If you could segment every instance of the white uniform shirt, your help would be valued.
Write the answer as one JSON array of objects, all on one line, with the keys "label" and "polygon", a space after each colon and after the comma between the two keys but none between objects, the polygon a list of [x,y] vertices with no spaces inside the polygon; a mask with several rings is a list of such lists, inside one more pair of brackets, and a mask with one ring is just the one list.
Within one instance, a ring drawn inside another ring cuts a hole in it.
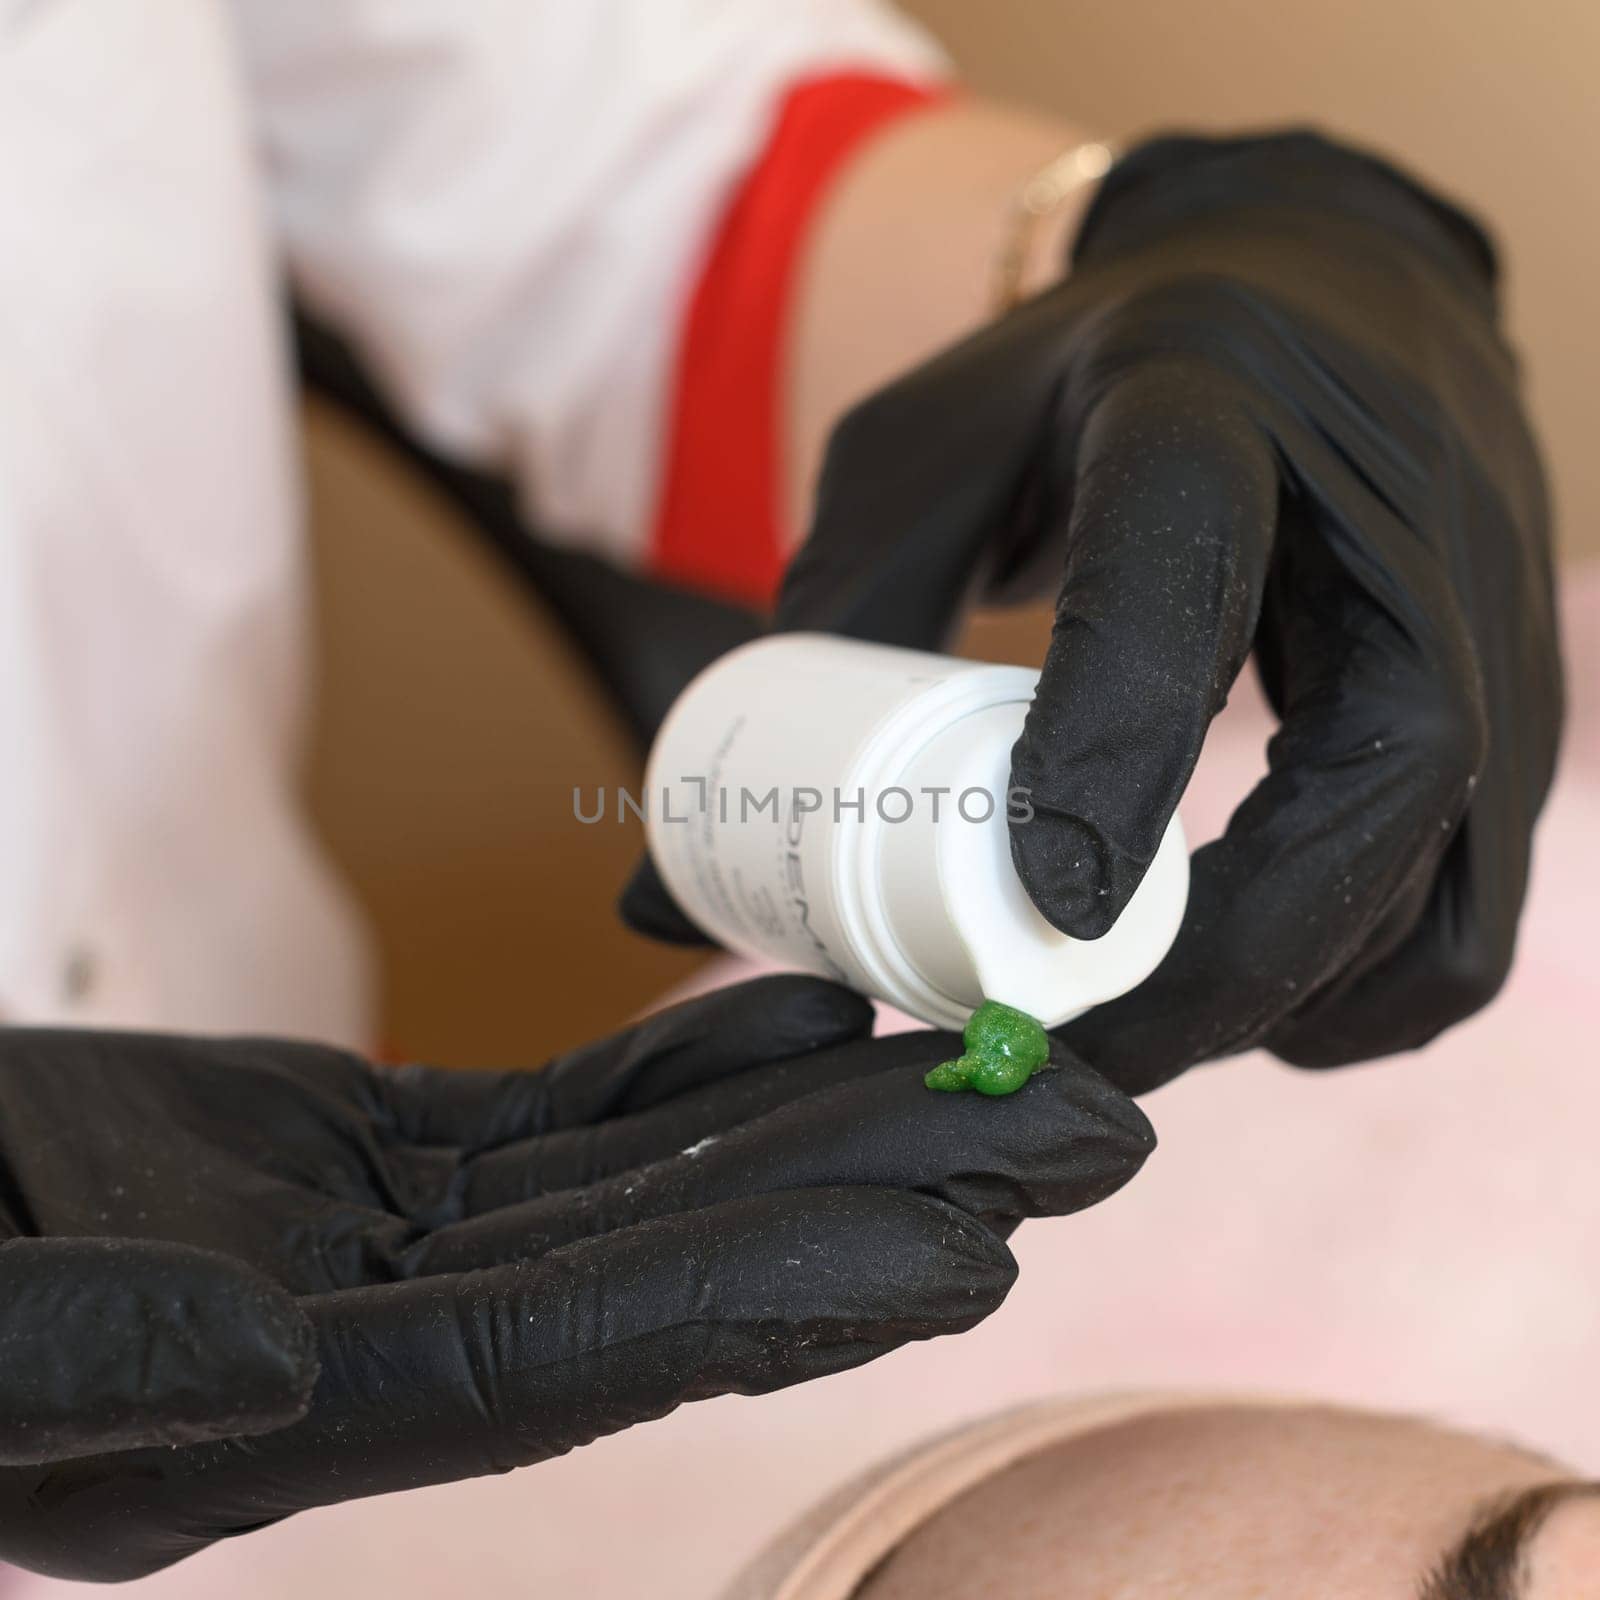
[{"label": "white uniform shirt", "polygon": [[760,150],[781,95],[797,78],[864,67],[926,78],[940,67],[927,41],[873,0],[132,0],[0,0],[0,1018],[85,1024],[301,1033],[368,1044],[367,960],[354,911],[328,872],[296,806],[295,768],[304,701],[306,570],[286,362],[280,261],[307,303],[348,336],[412,426],[445,452],[512,474],[541,530],[630,562],[640,556],[651,517],[669,371],[679,320],[720,208]]}]

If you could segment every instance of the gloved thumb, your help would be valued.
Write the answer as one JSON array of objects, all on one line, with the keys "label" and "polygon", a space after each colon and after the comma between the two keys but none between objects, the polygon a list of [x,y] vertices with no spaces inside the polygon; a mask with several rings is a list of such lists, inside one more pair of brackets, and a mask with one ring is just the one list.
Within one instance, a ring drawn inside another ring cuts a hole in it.
[{"label": "gloved thumb", "polygon": [[174,1445],[267,1432],[297,1420],[306,1410],[318,1367],[311,1327],[291,1297],[260,1272],[223,1254],[160,1241],[85,1238],[51,1239],[18,1238],[0,1242],[0,1465],[34,1464],[136,1446]]}]

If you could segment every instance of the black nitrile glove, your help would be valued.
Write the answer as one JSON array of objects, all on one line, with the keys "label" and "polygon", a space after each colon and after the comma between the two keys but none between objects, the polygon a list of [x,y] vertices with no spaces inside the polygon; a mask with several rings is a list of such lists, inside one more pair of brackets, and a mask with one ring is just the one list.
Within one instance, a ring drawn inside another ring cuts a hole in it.
[{"label": "black nitrile glove", "polygon": [[1283,725],[1270,746],[1271,773],[1234,814],[1224,839],[1196,853],[1189,910],[1175,949],[1147,984],[1068,1027],[1066,1039],[1128,1090],[1146,1090],[1204,1059],[1262,1043],[1293,1063],[1330,1066],[1418,1046],[1488,1002],[1507,972],[1525,888],[1533,825],[1550,782],[1563,709],[1545,486],[1500,323],[1492,249],[1473,221],[1390,166],[1307,133],[1232,140],[1156,139],[1115,166],[1082,223],[1069,280],[860,405],[837,428],[826,459],[814,529],[786,579],[777,625],[937,649],[975,596],[1023,597],[1060,583],[1056,621],[1037,697],[1014,753],[1013,782],[1031,791],[1034,820],[1012,826],[1013,861],[1035,905],[1060,930],[1091,939],[1110,927],[1145,872],[1195,765],[1208,726],[1252,650]]},{"label": "black nitrile glove", "polygon": [[1132,1176],[1154,1143],[1147,1122],[1119,1092],[1067,1056],[1006,1102],[928,1092],[920,1075],[957,1046],[946,1034],[869,1039],[870,1007],[824,981],[782,976],[696,999],[529,1074],[384,1070],[332,1049],[297,1043],[14,1030],[0,1037],[0,1558],[65,1579],[130,1579],[308,1507],[522,1466],[712,1394],[762,1392],[860,1364],[907,1342],[970,1328],[1002,1301],[1016,1270],[1002,1238],[1022,1216],[1072,1212],[1107,1195]]}]

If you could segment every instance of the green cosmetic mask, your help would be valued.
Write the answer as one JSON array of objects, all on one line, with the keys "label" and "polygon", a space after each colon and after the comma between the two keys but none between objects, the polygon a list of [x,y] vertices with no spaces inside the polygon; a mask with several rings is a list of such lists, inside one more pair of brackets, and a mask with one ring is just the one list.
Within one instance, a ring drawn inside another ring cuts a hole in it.
[{"label": "green cosmetic mask", "polygon": [[1049,1039],[1040,1023],[1025,1013],[995,1001],[985,1001],[971,1016],[963,1033],[964,1052],[959,1058],[939,1064],[925,1076],[925,1084],[931,1089],[948,1092],[972,1090],[992,1097],[1013,1094],[1049,1061]]}]

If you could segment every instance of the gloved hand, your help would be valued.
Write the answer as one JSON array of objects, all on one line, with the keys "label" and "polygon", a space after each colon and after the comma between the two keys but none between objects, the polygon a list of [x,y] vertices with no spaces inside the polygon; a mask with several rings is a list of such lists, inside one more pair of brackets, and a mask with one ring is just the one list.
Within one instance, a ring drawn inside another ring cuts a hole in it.
[{"label": "gloved hand", "polygon": [[317,1505],[524,1465],[715,1393],[757,1393],[857,1365],[908,1341],[968,1329],[1002,1301],[1016,1270],[1002,1238],[1022,1216],[1070,1212],[1106,1196],[1136,1171],[1154,1141],[1137,1107],[1067,1056],[1007,1102],[928,1093],[920,1075],[955,1046],[946,1034],[870,1039],[866,1002],[823,981],[783,976],[688,1002],[530,1074],[383,1070],[336,1050],[296,1043],[13,1030],[0,1037],[0,1557],[58,1578],[113,1580],[145,1575],[213,1542]]},{"label": "gloved hand", "polygon": [[1232,140],[1157,139],[1115,165],[1082,223],[1067,281],[854,409],[831,439],[812,535],[788,573],[777,624],[938,649],[971,597],[1020,598],[1060,582],[1056,621],[1036,700],[1013,756],[1013,782],[1032,791],[1033,820],[1012,826],[1012,858],[1031,899],[1057,928],[1088,939],[1107,930],[1145,873],[1193,768],[1208,726],[1252,649],[1282,725],[1270,748],[1270,774],[1236,811],[1224,838],[1195,854],[1189,911],[1172,954],[1145,986],[1070,1026],[1065,1038],[1128,1090],[1148,1089],[1203,1059],[1261,1044],[1299,1065],[1330,1066],[1415,1047],[1488,1002],[1508,971],[1527,876],[1532,829],[1552,775],[1562,709],[1545,485],[1500,325],[1493,250],[1471,219],[1384,163],[1306,133]]}]

